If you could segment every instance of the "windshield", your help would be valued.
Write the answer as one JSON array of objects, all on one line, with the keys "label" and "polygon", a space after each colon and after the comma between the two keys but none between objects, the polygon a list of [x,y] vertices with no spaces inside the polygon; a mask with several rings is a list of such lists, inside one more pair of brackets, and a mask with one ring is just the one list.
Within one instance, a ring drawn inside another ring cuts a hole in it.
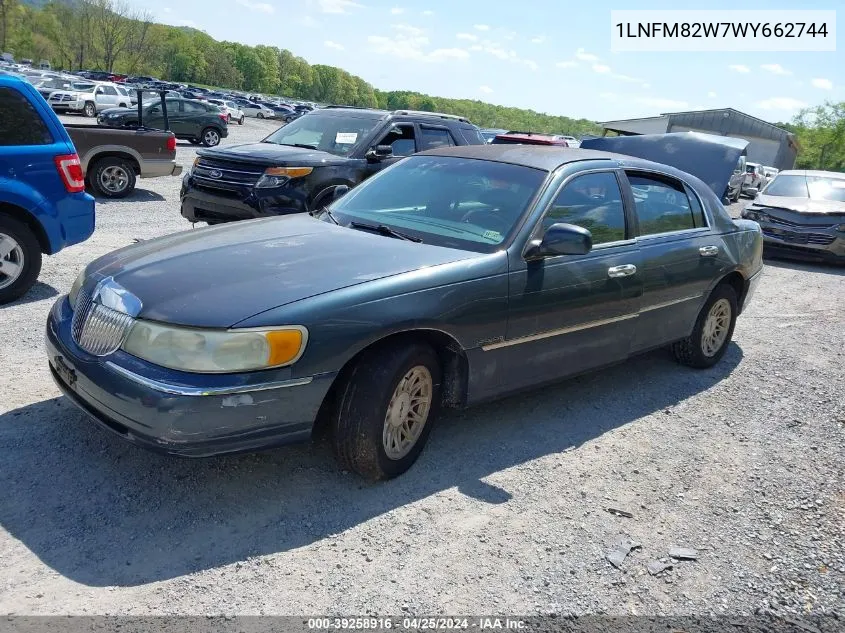
[{"label": "windshield", "polygon": [[266,138],[265,142],[287,145],[305,145],[340,156],[347,156],[358,143],[369,136],[382,117],[376,114],[362,113],[339,114],[318,112],[304,115],[281,128]]},{"label": "windshield", "polygon": [[467,158],[417,155],[403,159],[358,186],[330,206],[331,213],[340,224],[348,225],[352,221],[378,226],[384,225],[433,245],[479,252],[493,252],[509,239],[519,226],[520,220],[545,179],[547,172],[523,166]]},{"label": "windshield", "polygon": [[94,90],[95,84],[91,83],[76,82],[72,84],[72,88],[77,91],[90,92]]},{"label": "windshield", "polygon": [[777,175],[763,191],[765,195],[785,197],[808,198],[815,200],[825,200],[845,202],[845,178],[834,178],[819,176],[789,175]]}]

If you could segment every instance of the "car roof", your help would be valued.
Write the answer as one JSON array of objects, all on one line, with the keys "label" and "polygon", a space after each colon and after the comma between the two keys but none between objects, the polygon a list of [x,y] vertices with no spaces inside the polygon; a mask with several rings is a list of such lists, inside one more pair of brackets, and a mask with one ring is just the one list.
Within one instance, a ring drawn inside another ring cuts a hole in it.
[{"label": "car roof", "polygon": [[596,160],[624,161],[634,164],[655,164],[647,161],[603,151],[552,146],[521,144],[480,144],[478,145],[452,146],[423,151],[419,155],[434,155],[478,159],[524,166],[547,171],[552,171],[565,164],[579,161]]},{"label": "car roof", "polygon": [[778,172],[778,175],[787,175],[810,176],[824,177],[840,179],[845,179],[845,173],[819,170],[783,170]]},{"label": "car roof", "polygon": [[544,134],[536,134],[524,132],[510,132],[502,134],[497,134],[496,139],[503,139],[525,141],[529,143],[564,146],[566,142],[564,138],[559,136]]}]

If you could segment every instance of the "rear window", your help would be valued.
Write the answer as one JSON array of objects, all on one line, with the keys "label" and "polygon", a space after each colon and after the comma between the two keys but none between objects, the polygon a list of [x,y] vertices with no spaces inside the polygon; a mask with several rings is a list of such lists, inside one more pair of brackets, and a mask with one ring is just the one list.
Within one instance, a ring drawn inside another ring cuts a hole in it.
[{"label": "rear window", "polygon": [[17,90],[7,87],[0,87],[0,131],[0,146],[13,146],[44,145],[53,143],[53,138],[47,126],[32,104]]}]

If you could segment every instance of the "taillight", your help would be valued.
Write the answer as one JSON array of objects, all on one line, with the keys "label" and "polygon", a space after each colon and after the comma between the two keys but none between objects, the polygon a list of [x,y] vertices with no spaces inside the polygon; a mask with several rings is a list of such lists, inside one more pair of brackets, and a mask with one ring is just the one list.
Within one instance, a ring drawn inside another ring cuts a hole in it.
[{"label": "taillight", "polygon": [[70,154],[68,155],[60,155],[53,157],[58,173],[68,193],[78,193],[84,191],[85,187],[84,176],[80,160],[77,154]]},{"label": "taillight", "polygon": [[222,121],[227,122],[227,115],[225,114],[219,114],[218,116]]},{"label": "taillight", "polygon": [[168,137],[166,145],[167,149],[167,150],[171,152],[176,151],[176,145],[177,145],[175,136],[172,135]]}]

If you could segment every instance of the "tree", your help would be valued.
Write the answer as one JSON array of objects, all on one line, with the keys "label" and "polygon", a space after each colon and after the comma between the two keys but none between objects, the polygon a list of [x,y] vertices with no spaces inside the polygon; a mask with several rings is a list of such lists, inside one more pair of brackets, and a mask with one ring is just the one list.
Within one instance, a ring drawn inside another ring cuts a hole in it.
[{"label": "tree", "polygon": [[803,110],[794,119],[791,129],[796,135],[801,146],[801,151],[796,162],[796,167],[804,169],[817,169],[833,171],[845,171],[845,102],[837,103],[827,102],[823,105]]}]

